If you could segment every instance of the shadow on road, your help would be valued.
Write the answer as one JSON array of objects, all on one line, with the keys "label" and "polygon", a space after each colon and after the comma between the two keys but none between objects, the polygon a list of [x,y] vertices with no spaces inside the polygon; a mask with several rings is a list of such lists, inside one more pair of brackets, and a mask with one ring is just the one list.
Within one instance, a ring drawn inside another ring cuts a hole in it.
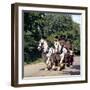
[{"label": "shadow on road", "polygon": [[40,71],[44,71],[45,69],[46,68],[41,68]]},{"label": "shadow on road", "polygon": [[72,69],[76,69],[80,70],[80,65],[73,65]]},{"label": "shadow on road", "polygon": [[80,71],[70,71],[70,73],[69,71],[70,75],[80,75]]}]

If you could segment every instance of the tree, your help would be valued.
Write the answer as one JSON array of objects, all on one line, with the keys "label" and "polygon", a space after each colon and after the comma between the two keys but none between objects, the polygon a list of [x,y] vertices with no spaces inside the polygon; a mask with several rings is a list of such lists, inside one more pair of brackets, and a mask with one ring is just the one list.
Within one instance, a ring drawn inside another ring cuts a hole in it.
[{"label": "tree", "polygon": [[41,55],[38,55],[37,46],[38,41],[39,41],[43,34],[44,19],[43,16],[44,18],[44,13],[34,12],[29,12],[31,13],[25,12],[24,15],[24,60],[28,62],[30,62],[31,60],[31,62],[37,58],[35,57],[39,57]]},{"label": "tree", "polygon": [[78,24],[74,22],[73,21],[71,15],[71,14],[54,13],[43,12],[29,11],[31,12],[24,12],[24,61],[28,63],[32,62],[38,59],[39,57],[40,59],[40,54],[37,49],[38,43],[41,37],[46,36],[48,41],[52,43],[53,43],[53,40],[55,36],[65,35],[65,36],[70,38],[72,40],[73,44],[73,45],[75,48],[75,49],[77,48],[76,52],[79,51],[80,51],[80,28],[79,24]]}]

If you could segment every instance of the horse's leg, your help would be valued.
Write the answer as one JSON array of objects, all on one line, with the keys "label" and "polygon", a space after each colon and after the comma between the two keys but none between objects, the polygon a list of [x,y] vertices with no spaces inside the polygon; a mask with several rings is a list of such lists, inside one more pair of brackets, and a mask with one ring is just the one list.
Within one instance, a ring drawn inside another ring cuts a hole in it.
[{"label": "horse's leg", "polygon": [[61,70],[64,65],[63,60],[64,62],[64,55],[63,52],[60,56],[60,60],[58,70]]},{"label": "horse's leg", "polygon": [[51,70],[50,69],[50,68],[48,64],[46,64],[46,66],[45,71]]},{"label": "horse's leg", "polygon": [[47,58],[45,64],[46,62],[46,68],[45,69],[47,72],[48,68],[49,60],[50,58],[49,57]]},{"label": "horse's leg", "polygon": [[63,52],[60,56],[61,57],[60,62],[60,64],[62,64],[64,59],[65,54],[64,56]]},{"label": "horse's leg", "polygon": [[48,59],[46,61],[46,69],[44,70],[50,70],[52,68],[52,64],[49,56]]},{"label": "horse's leg", "polygon": [[55,70],[55,62],[53,62],[52,69]]},{"label": "horse's leg", "polygon": [[50,70],[52,68],[50,59],[47,65],[47,69]]},{"label": "horse's leg", "polygon": [[56,70],[56,66],[57,62],[55,61],[57,61],[56,57],[56,53],[55,53],[53,54],[52,55],[52,61],[51,59],[52,64],[53,65],[51,65],[53,70]]},{"label": "horse's leg", "polygon": [[53,56],[52,65],[52,69],[55,70],[55,58]]}]

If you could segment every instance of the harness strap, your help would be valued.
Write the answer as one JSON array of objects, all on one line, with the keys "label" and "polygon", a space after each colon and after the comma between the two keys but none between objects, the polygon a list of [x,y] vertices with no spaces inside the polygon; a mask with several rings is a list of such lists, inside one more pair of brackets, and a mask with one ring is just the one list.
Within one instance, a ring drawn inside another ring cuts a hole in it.
[{"label": "harness strap", "polygon": [[60,51],[60,55],[63,51],[63,47],[65,46],[62,46]]}]

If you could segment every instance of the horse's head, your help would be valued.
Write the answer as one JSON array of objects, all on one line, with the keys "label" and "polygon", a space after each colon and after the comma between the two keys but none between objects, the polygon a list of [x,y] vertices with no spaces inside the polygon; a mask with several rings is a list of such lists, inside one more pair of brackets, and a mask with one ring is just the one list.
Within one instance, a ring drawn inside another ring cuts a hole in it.
[{"label": "horse's head", "polygon": [[38,49],[39,51],[43,51],[44,53],[47,52],[48,48],[48,44],[46,40],[42,39],[39,41]]},{"label": "horse's head", "polygon": [[59,42],[58,41],[54,41],[54,47],[57,49],[59,45]]},{"label": "horse's head", "polygon": [[44,46],[44,39],[41,39],[39,42],[38,48],[36,48],[40,51],[43,50]]},{"label": "horse's head", "polygon": [[59,41],[54,41],[55,52],[59,52],[58,51],[60,48],[61,47]]}]

